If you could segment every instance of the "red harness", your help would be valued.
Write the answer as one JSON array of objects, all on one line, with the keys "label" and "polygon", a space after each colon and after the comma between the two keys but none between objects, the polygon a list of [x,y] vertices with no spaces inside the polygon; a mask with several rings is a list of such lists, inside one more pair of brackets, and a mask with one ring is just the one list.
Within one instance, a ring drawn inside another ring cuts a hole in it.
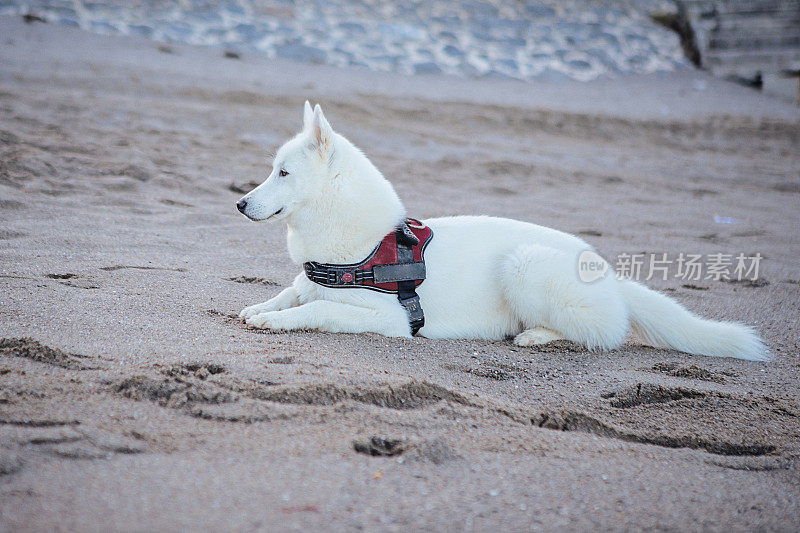
[{"label": "red harness", "polygon": [[312,262],[303,263],[306,276],[312,281],[328,288],[362,288],[387,293],[397,294],[400,302],[408,312],[413,335],[424,325],[424,317],[415,289],[425,278],[424,251],[433,236],[432,230],[420,221],[408,218],[394,232],[387,234],[367,258],[357,263],[347,264],[328,264]]}]

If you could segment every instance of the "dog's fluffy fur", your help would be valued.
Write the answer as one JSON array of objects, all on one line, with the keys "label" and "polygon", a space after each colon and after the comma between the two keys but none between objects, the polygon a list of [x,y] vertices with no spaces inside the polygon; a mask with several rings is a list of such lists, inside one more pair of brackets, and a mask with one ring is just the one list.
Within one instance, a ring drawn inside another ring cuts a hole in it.
[{"label": "dog's fluffy fur", "polygon": [[[769,353],[753,329],[739,324],[707,320],[694,315],[673,300],[638,283],[616,279],[612,272],[589,284],[578,279],[578,255],[593,247],[575,236],[530,223],[483,216],[460,216],[425,220],[435,233],[426,253],[427,278],[418,290],[426,321],[419,334],[429,338],[463,338],[502,339],[513,335],[517,345],[530,346],[564,338],[598,351],[620,347],[630,329],[644,344],[702,355],[765,361]],[[284,220],[288,227],[288,250],[294,262],[353,263],[361,260],[405,218],[405,209],[392,186],[360,150],[331,128],[318,105],[313,109],[305,102],[303,130],[278,150],[269,179],[240,200],[239,209],[252,220]],[[301,272],[291,286],[267,302],[245,308],[240,315],[252,327],[274,330],[316,329],[332,332],[374,332],[388,336],[410,336],[406,312],[394,295],[359,289],[329,289],[313,283]]]}]

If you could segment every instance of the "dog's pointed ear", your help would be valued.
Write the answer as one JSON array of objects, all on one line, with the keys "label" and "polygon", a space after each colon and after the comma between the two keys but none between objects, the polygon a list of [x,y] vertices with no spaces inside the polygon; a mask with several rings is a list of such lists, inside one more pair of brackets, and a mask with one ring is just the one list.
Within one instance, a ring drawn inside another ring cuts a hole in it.
[{"label": "dog's pointed ear", "polygon": [[327,149],[329,146],[333,135],[333,131],[330,125],[324,115],[318,103],[314,109],[314,113],[311,128],[311,136],[313,141],[320,150]]},{"label": "dog's pointed ear", "polygon": [[304,131],[309,129],[311,125],[314,114],[314,112],[308,100],[306,100],[304,105],[303,122],[303,129]]}]

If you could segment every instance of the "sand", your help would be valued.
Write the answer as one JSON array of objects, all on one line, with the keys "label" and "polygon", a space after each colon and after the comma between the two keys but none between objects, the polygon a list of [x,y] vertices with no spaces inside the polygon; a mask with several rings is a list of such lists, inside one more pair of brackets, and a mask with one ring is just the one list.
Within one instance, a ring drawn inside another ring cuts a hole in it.
[{"label": "sand", "polygon": [[[793,530],[800,518],[800,461],[798,202],[800,191],[800,112],[796,107],[692,71],[593,82],[550,84],[402,76],[254,58],[226,59],[220,50],[161,45],[136,38],[94,36],[67,28],[3,18],[0,22],[0,340],[0,529],[5,530],[456,530]],[[532,221],[582,235],[608,258],[621,253],[761,253],[763,283],[649,281],[704,316],[745,322],[759,328],[775,358],[770,364],[707,358],[628,344],[610,353],[594,354],[567,343],[525,350],[505,341],[401,339],[306,332],[275,334],[252,331],[233,318],[241,308],[274,295],[299,272],[285,253],[285,228],[249,222],[234,210],[240,192],[266,176],[266,154],[298,129],[303,99],[321,102],[332,125],[359,145],[393,182],[413,217],[483,213]]]}]

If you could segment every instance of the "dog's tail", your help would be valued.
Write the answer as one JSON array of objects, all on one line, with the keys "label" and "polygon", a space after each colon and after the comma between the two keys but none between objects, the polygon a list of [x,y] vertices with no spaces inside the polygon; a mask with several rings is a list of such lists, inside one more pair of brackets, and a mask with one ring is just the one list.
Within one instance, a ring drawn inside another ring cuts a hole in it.
[{"label": "dog's tail", "polygon": [[770,355],[765,345],[754,329],[737,323],[708,320],[695,315],[670,298],[633,281],[625,280],[619,282],[621,292],[629,307],[631,326],[634,333],[644,344],[660,348],[669,348],[693,354],[720,357],[730,357],[749,360],[764,361],[769,359]]}]

